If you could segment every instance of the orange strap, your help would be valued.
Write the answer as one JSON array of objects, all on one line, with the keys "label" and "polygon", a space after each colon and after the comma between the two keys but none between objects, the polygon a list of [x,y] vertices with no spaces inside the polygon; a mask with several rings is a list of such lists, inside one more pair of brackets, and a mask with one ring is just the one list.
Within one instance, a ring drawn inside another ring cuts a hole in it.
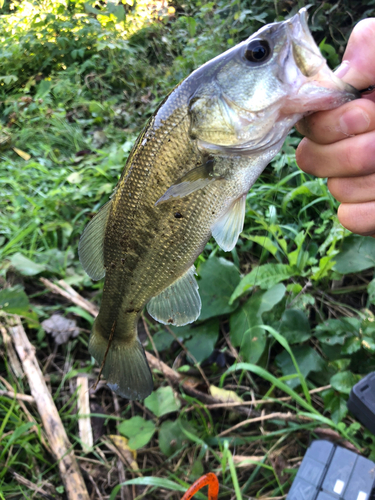
[{"label": "orange strap", "polygon": [[187,490],[185,494],[181,500],[189,500],[201,489],[205,486],[208,486],[208,500],[217,500],[219,491],[219,483],[217,478],[215,474],[210,472],[210,473],[205,474],[193,483],[193,485]]}]

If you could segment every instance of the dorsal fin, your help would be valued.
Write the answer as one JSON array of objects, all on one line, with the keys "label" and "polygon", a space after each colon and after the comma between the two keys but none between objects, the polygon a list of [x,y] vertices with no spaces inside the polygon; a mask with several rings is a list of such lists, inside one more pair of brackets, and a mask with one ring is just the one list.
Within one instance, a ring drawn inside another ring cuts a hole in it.
[{"label": "dorsal fin", "polygon": [[87,274],[95,281],[99,280],[105,276],[104,257],[104,238],[106,225],[112,204],[112,200],[109,200],[100,210],[88,224],[85,229],[80,239],[78,247],[79,258],[82,265]]},{"label": "dorsal fin", "polygon": [[212,235],[220,247],[225,251],[229,251],[233,249],[237,242],[239,234],[242,232],[245,216],[246,200],[246,194],[236,200],[222,217],[216,221],[212,227]]},{"label": "dorsal fin", "polygon": [[191,323],[196,320],[199,316],[201,308],[201,301],[198,290],[198,285],[194,276],[196,274],[194,264],[185,274],[156,296],[151,299],[147,306],[148,313],[156,320],[164,324],[168,324],[178,326],[182,326]]}]

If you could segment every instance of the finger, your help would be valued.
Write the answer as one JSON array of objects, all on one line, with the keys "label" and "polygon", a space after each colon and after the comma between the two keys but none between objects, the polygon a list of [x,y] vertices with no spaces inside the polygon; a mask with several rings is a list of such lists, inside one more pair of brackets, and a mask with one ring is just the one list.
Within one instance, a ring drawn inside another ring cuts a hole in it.
[{"label": "finger", "polygon": [[375,129],[375,103],[369,100],[361,99],[347,103],[340,107],[333,110],[316,113],[301,120],[296,127],[298,131],[316,143],[324,144],[328,144],[339,141],[346,138],[351,135],[361,134]]},{"label": "finger", "polygon": [[327,145],[320,145],[306,138],[302,140],[296,152],[296,160],[301,169],[318,177],[348,177],[365,176],[371,174],[375,171],[375,131],[348,138],[346,140]]},{"label": "finger", "polygon": [[[351,35],[344,55],[342,64],[336,72],[336,75],[360,90],[366,88],[375,83],[375,65],[369,63],[373,60],[373,54],[375,50],[375,18],[370,18],[362,21],[355,26]],[[318,130],[321,125],[322,119],[319,119],[320,112],[306,117],[297,125],[297,129],[304,135],[318,142],[323,134]],[[335,142],[330,135],[330,130],[334,132],[337,127],[337,123],[331,122],[326,130],[327,136],[324,143]],[[363,99],[354,102],[361,107],[366,103],[375,101],[375,93],[367,96]],[[346,105],[336,112],[340,114],[345,109],[350,109],[350,106]],[[323,112],[325,116],[330,112]]]},{"label": "finger", "polygon": [[375,18],[371,18],[360,21],[354,28],[350,36],[343,58],[343,63],[335,74],[358,89],[363,89],[375,83],[375,66],[369,62],[373,60],[373,55],[375,48]]},{"label": "finger", "polygon": [[346,203],[361,203],[373,201],[375,200],[375,173],[367,176],[352,177],[338,178],[340,177],[329,178],[327,183],[329,191],[339,202]]},{"label": "finger", "polygon": [[366,203],[354,204],[344,203],[339,206],[338,213],[338,217],[342,225],[351,231],[358,234],[365,236],[373,235],[375,232],[375,201]]}]

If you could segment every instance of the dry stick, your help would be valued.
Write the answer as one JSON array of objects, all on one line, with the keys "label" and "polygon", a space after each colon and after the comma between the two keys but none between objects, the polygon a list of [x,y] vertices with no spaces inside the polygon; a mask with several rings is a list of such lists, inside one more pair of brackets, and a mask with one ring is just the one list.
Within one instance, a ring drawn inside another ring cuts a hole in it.
[{"label": "dry stick", "polygon": [[84,376],[77,376],[77,388],[78,396],[77,400],[78,416],[78,422],[79,434],[83,451],[87,453],[91,451],[93,447],[93,437],[90,414],[91,413],[90,408],[89,395],[88,378]]},{"label": "dry stick", "polygon": [[22,401],[29,402],[27,403],[35,404],[35,400],[33,397],[33,396],[22,394],[15,393],[12,391],[10,391],[0,390],[0,396],[4,396],[9,398],[12,399],[16,399]]},{"label": "dry stick", "polygon": [[[222,407],[232,408],[238,406],[255,406],[265,404],[271,404],[280,403],[292,400],[294,398],[291,396],[284,397],[268,399],[255,400],[240,402],[236,402],[218,403],[210,405],[206,405],[208,409],[216,409]],[[331,388],[331,384],[313,389],[309,391],[309,394],[315,394]],[[189,407],[184,411],[190,411],[194,407]]]},{"label": "dry stick", "polygon": [[42,498],[51,498],[51,497],[49,493],[25,478],[16,472],[13,472],[13,476],[17,481],[20,485],[21,484],[25,486],[36,493],[38,493],[44,497]]},{"label": "dry stick", "polygon": [[9,331],[11,335],[24,370],[28,380],[31,392],[34,398],[45,429],[52,452],[58,464],[61,476],[67,496],[69,500],[89,500],[89,496],[73,451],[60,417],[51,395],[47,387],[35,356],[35,351],[28,338],[25,332],[19,317],[15,317],[15,325],[9,326]]},{"label": "dry stick", "polygon": [[8,358],[9,362],[14,374],[18,378],[22,378],[24,374],[23,373],[22,368],[19,361],[12,344],[11,338],[8,333],[4,326],[0,325],[0,330],[2,335]]},{"label": "dry stick", "polygon": [[62,279],[58,282],[62,288],[61,288],[47,279],[41,277],[40,280],[50,291],[54,293],[62,296],[88,312],[93,316],[96,317],[98,313],[98,308],[85,299],[76,292],[66,283]]},{"label": "dry stick", "polygon": [[[206,404],[216,404],[222,402],[211,396],[193,388],[190,384],[184,381],[186,377],[173,370],[166,364],[151,354],[150,352],[146,351],[146,357],[151,368],[154,368],[162,372],[170,381],[176,385],[181,385],[186,393]],[[52,292],[60,295],[89,312],[92,316],[96,317],[98,314],[98,308],[89,302],[72,289],[68,284],[61,280],[58,282],[61,288],[43,277],[39,280]],[[248,415],[248,409],[242,406],[233,408],[234,411]],[[74,293],[70,292],[73,290]]]},{"label": "dry stick", "polygon": [[221,437],[228,434],[237,429],[245,425],[272,419],[279,419],[289,421],[297,421],[301,420],[310,422],[315,419],[305,416],[301,416],[295,415],[289,412],[288,413],[276,412],[268,415],[264,415],[251,419],[245,420],[226,430],[217,435],[217,437]]}]

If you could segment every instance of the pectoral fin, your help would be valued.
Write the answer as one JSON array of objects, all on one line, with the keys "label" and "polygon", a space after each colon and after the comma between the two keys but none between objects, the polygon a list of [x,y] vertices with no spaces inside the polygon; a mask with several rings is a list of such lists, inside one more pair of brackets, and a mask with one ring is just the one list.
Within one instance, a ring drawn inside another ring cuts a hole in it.
[{"label": "pectoral fin", "polygon": [[104,257],[104,238],[106,225],[110,211],[112,200],[106,203],[88,224],[85,229],[80,239],[78,247],[79,259],[84,269],[91,278],[96,281],[99,280],[105,276]]},{"label": "pectoral fin", "polygon": [[202,165],[190,171],[167,190],[164,194],[155,204],[156,206],[167,201],[172,198],[182,198],[206,186],[210,183],[220,178],[214,176],[213,174],[214,160],[210,158]]},{"label": "pectoral fin", "polygon": [[231,251],[235,246],[239,235],[242,231],[245,217],[246,199],[246,195],[239,198],[233,203],[228,211],[219,219],[215,223],[212,228],[212,235],[220,247],[225,251]]},{"label": "pectoral fin", "polygon": [[198,289],[198,285],[195,279],[195,269],[194,264],[184,275],[158,295],[152,298],[149,302],[147,306],[148,313],[156,320],[164,324],[168,324],[178,326],[183,326],[196,320],[200,314],[201,306],[201,301]]}]

